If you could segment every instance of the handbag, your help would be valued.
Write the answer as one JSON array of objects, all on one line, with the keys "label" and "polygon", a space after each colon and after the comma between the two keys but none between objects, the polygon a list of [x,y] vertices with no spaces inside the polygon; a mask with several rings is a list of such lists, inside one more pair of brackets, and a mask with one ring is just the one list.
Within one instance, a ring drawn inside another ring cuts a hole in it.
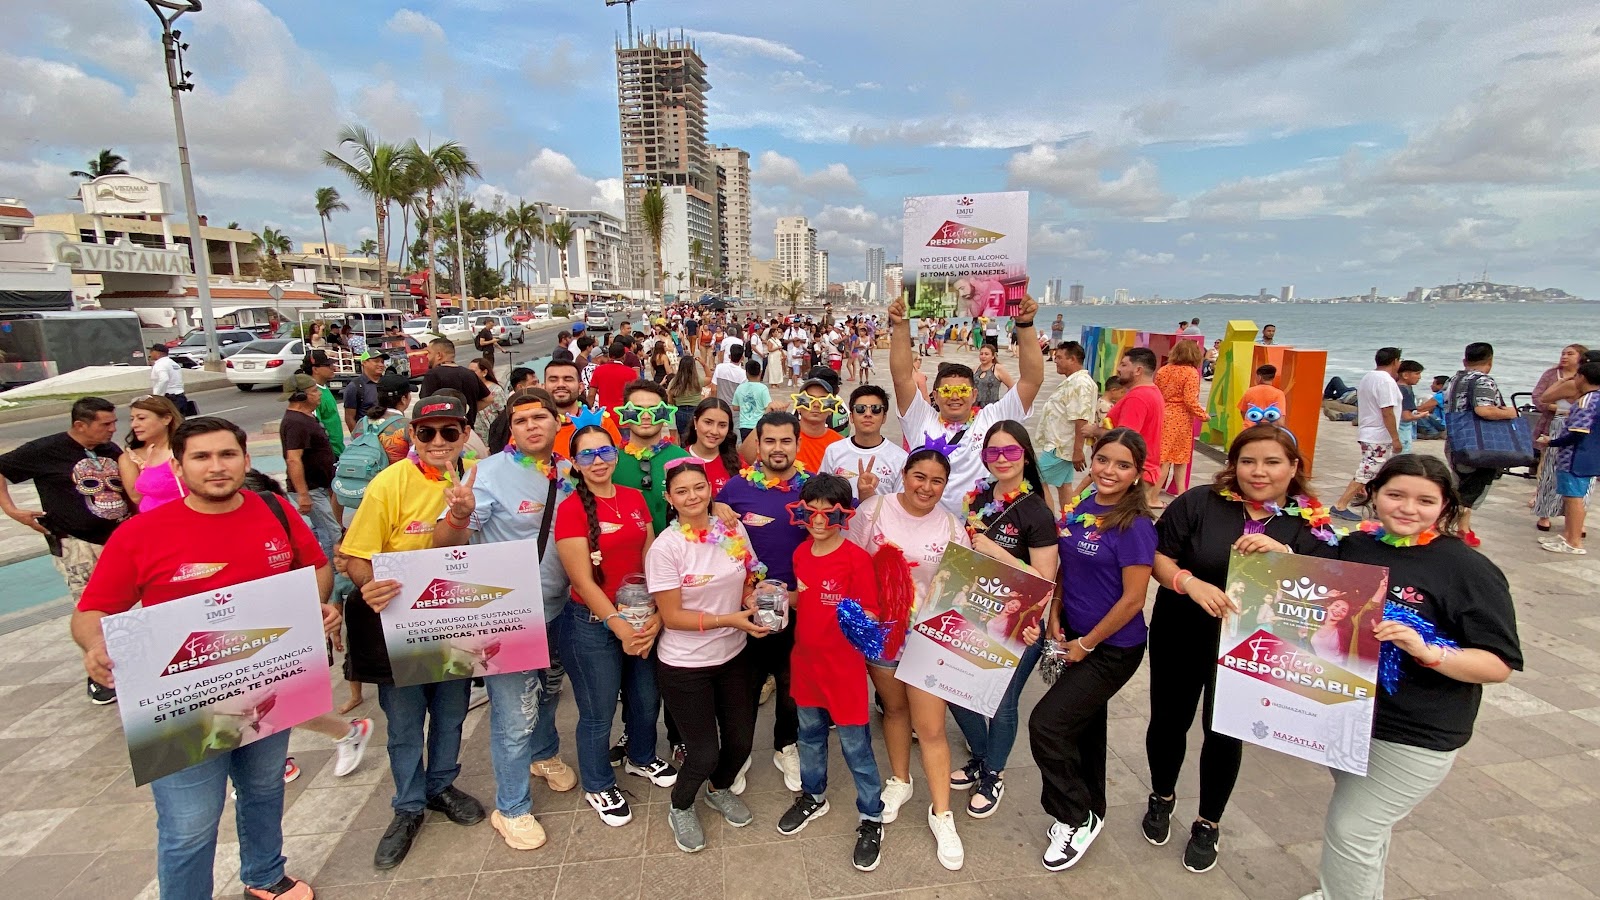
[{"label": "handbag", "polygon": [[1491,420],[1475,415],[1470,403],[1465,410],[1456,411],[1455,398],[1465,382],[1478,376],[1477,372],[1468,372],[1451,385],[1447,406],[1451,412],[1446,418],[1448,455],[1452,465],[1478,469],[1506,469],[1520,467],[1531,467],[1536,464],[1531,431],[1526,420],[1520,417],[1502,420]]}]

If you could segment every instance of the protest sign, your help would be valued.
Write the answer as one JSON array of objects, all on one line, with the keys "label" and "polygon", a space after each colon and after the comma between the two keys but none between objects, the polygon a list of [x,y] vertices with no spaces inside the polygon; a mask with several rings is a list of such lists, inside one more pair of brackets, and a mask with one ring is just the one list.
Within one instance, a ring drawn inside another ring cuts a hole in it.
[{"label": "protest sign", "polygon": [[950,317],[1002,317],[1015,315],[1027,289],[1028,192],[1001,192],[909,197],[903,201],[903,292],[911,318]]},{"label": "protest sign", "polygon": [[307,567],[106,617],[100,623],[116,680],[120,712],[136,785],[141,785],[297,725],[331,710],[332,700],[319,595],[314,569]]},{"label": "protest sign", "polygon": [[1370,747],[1380,643],[1372,632],[1383,616],[1388,577],[1387,568],[1280,553],[1234,554],[1230,561],[1227,592],[1243,611],[1226,619],[1221,633],[1212,726],[1215,731],[1297,757],[1364,776]]},{"label": "protest sign", "polygon": [[992,716],[998,708],[1026,647],[1022,635],[1027,626],[1039,624],[1054,589],[1054,583],[953,543],[945,550],[926,597],[919,603],[896,674],[897,679],[982,715]]},{"label": "protest sign", "polygon": [[405,686],[543,668],[550,664],[535,540],[526,540],[378,554],[373,557],[374,578],[399,580],[402,592],[379,614],[396,685]]}]

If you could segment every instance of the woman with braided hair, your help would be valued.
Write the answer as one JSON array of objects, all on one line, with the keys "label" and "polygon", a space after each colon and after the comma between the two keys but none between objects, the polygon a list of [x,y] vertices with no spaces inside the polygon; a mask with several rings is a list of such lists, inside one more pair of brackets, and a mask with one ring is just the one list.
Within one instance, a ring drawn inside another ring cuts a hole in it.
[{"label": "woman with braided hair", "polygon": [[630,735],[624,770],[665,788],[675,784],[676,771],[655,753],[656,722],[661,709],[651,651],[662,622],[654,612],[638,630],[619,613],[615,604],[618,590],[630,576],[643,576],[645,558],[653,539],[650,514],[641,492],[612,483],[618,450],[610,434],[596,421],[578,422],[568,447],[578,478],[573,494],[557,508],[554,529],[558,554],[571,582],[571,602],[555,621],[557,648],[572,682],[580,716],[575,737],[585,798],[607,825],[620,826],[632,821],[630,806],[617,786],[609,758],[610,732],[620,693],[625,692],[624,719]]}]

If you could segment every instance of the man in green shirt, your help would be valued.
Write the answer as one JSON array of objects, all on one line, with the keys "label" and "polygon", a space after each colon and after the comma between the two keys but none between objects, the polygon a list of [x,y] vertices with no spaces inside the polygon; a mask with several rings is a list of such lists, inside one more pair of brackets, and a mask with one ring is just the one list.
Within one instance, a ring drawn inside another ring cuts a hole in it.
[{"label": "man in green shirt", "polygon": [[317,349],[308,352],[302,367],[303,371],[311,376],[321,388],[321,398],[313,415],[324,426],[336,457],[343,454],[345,432],[339,409],[339,401],[334,395],[334,391],[328,387],[335,373],[334,364],[324,350]]},{"label": "man in green shirt", "polygon": [[669,508],[665,496],[665,466],[669,461],[689,455],[685,449],[670,442],[664,433],[666,425],[673,421],[675,407],[667,403],[662,388],[652,381],[635,380],[627,385],[623,390],[624,404],[617,409],[621,427],[627,431],[628,437],[617,460],[612,479],[617,484],[641,490],[651,514],[654,532],[660,534],[666,526]]}]

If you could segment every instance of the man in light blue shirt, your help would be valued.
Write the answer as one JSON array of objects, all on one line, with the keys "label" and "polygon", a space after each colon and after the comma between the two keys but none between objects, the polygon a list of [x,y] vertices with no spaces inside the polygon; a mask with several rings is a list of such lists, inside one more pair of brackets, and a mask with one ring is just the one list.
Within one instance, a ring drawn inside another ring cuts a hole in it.
[{"label": "man in light blue shirt", "polygon": [[[569,462],[551,452],[559,423],[556,400],[544,389],[532,388],[518,392],[509,402],[511,447],[480,462],[469,481],[447,491],[447,508],[434,527],[434,546],[529,540],[538,548],[540,581],[548,627],[552,628],[569,599],[569,582],[556,551],[553,530],[555,508],[574,489]],[[559,741],[555,720],[560,688],[560,668],[555,653],[556,641],[550,640],[552,668],[527,672],[490,675],[485,680],[490,702],[492,762],[496,778],[496,807],[490,822],[513,849],[533,850],[545,842],[544,832],[531,813],[530,773],[544,777],[553,791],[569,791],[576,785],[576,774],[558,757]]]}]

